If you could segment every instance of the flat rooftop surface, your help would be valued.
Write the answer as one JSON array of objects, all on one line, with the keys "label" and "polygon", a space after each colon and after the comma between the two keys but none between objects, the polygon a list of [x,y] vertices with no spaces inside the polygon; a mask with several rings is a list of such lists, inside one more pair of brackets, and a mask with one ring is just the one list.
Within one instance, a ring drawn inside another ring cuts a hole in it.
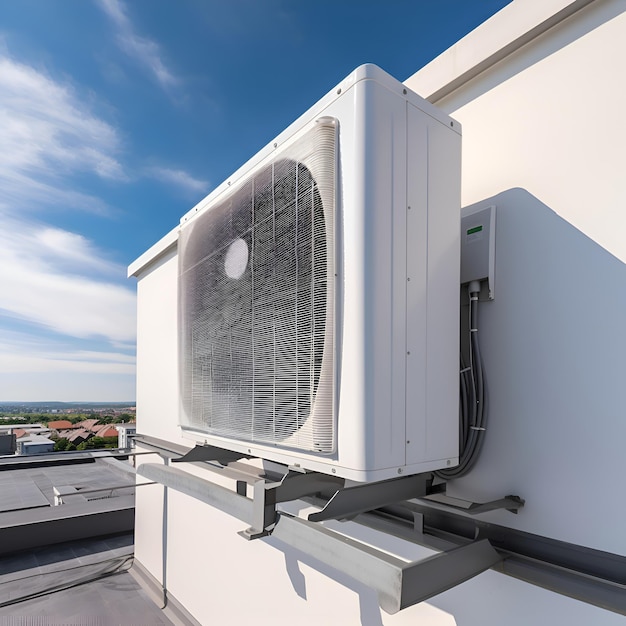
[{"label": "flat rooftop surface", "polygon": [[[108,455],[75,455],[61,454],[26,457],[3,457],[0,461],[0,556],[0,591],[0,626],[61,625],[101,626],[116,625],[167,625],[172,623],[129,572],[133,564],[134,542],[131,523],[115,521],[115,517],[106,517],[106,523],[97,520],[118,510],[126,512],[134,500],[135,482],[134,468],[126,461],[112,458]],[[71,492],[65,504],[55,506],[54,487]]]},{"label": "flat rooftop surface", "polygon": [[12,465],[6,462],[0,465],[0,524],[2,519],[2,514],[27,509],[54,506],[54,487],[71,486],[85,490],[124,485],[128,484],[129,490],[116,490],[117,495],[129,494],[133,493],[135,483],[134,470],[124,461],[108,458],[85,459],[85,462],[62,464],[49,464],[36,457],[17,457]]},{"label": "flat rooftop surface", "polygon": [[101,626],[117,625],[148,626],[173,623],[150,598],[128,571],[133,563],[133,535],[129,533],[112,537],[75,541],[43,548],[28,550],[0,559],[0,625],[62,625]]}]

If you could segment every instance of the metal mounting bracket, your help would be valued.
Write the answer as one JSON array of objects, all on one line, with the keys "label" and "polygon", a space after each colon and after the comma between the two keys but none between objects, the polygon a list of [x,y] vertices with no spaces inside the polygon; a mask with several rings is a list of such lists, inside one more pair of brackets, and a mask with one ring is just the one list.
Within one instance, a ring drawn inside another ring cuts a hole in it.
[{"label": "metal mounting bracket", "polygon": [[214,446],[206,445],[197,445],[181,457],[172,459],[172,463],[191,462],[217,462],[224,466],[232,462],[240,460],[244,458],[248,459],[253,457],[246,454],[240,453]]},{"label": "metal mounting bracket", "polygon": [[471,515],[478,515],[492,510],[505,509],[510,512],[516,514],[525,505],[525,500],[516,495],[508,495],[500,499],[484,503],[477,503],[448,496],[444,493],[438,493],[436,494],[431,494],[421,497],[426,501],[438,503],[462,511]]},{"label": "metal mounting bracket", "polygon": [[317,522],[332,519],[349,519],[363,512],[370,511],[397,502],[413,498],[423,497],[429,493],[432,480],[432,474],[418,474],[374,483],[369,483],[343,489],[336,492],[321,511],[309,515],[307,520]]},{"label": "metal mounting bracket", "polygon": [[253,492],[253,506],[252,525],[245,530],[237,533],[249,540],[269,535],[276,522],[276,503],[285,502],[312,495],[326,489],[337,489],[343,487],[345,479],[318,473],[303,473],[299,471],[289,470],[279,482],[268,482],[264,480],[260,480],[254,483]]}]

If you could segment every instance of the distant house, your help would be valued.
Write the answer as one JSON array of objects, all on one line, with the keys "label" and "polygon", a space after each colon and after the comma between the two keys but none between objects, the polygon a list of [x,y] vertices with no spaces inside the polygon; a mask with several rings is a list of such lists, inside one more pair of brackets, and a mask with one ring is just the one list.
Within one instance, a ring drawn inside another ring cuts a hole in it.
[{"label": "distant house", "polygon": [[19,455],[30,455],[46,453],[54,451],[54,446],[55,442],[45,437],[38,435],[28,435],[17,441],[17,451]]},{"label": "distant house", "polygon": [[66,437],[69,441],[75,445],[78,445],[89,439],[94,436],[94,433],[84,428],[80,428],[72,432]]},{"label": "distant house", "polygon": [[87,419],[79,422],[77,426],[88,431],[92,432],[96,432],[101,426],[98,419]]},{"label": "distant house", "polygon": [[116,425],[101,425],[95,432],[95,436],[100,437],[118,437],[118,430],[116,429]]},{"label": "distant house", "polygon": [[114,425],[118,433],[118,447],[124,449],[134,447],[134,441],[132,437],[136,432],[136,424],[132,423],[133,424],[122,424]]},{"label": "distant house", "polygon": [[54,421],[50,421],[48,424],[48,428],[56,430],[64,429],[68,429],[72,428],[72,424],[70,421],[66,420],[56,420]]}]

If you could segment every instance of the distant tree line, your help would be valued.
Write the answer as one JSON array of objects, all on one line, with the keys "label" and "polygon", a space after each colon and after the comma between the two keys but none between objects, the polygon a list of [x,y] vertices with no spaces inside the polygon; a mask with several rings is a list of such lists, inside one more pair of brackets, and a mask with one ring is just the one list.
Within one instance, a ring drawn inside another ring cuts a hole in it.
[{"label": "distant tree line", "polygon": [[73,424],[89,419],[97,419],[100,424],[104,425],[117,423],[134,421],[135,416],[128,413],[124,413],[117,415],[102,415],[98,413],[55,414],[47,414],[25,413],[27,414],[13,415],[9,416],[13,419],[21,421],[27,421],[30,423],[41,423],[46,425],[52,421],[66,420]]},{"label": "distant tree line", "polygon": [[87,440],[77,445],[77,446],[66,438],[60,438],[55,442],[54,451],[77,451],[108,448],[118,448],[118,436],[106,437],[100,437],[94,436]]}]

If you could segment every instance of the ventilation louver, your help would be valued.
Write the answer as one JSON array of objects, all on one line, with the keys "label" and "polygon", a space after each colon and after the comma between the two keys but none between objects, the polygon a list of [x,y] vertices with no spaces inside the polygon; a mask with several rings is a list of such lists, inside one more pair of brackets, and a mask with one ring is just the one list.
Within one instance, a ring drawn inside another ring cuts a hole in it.
[{"label": "ventilation louver", "polygon": [[334,242],[337,124],[332,118],[322,118],[302,136],[224,194],[207,210],[182,228],[179,241],[179,306],[183,427],[217,436],[327,454],[336,449],[333,403],[334,319]]}]

